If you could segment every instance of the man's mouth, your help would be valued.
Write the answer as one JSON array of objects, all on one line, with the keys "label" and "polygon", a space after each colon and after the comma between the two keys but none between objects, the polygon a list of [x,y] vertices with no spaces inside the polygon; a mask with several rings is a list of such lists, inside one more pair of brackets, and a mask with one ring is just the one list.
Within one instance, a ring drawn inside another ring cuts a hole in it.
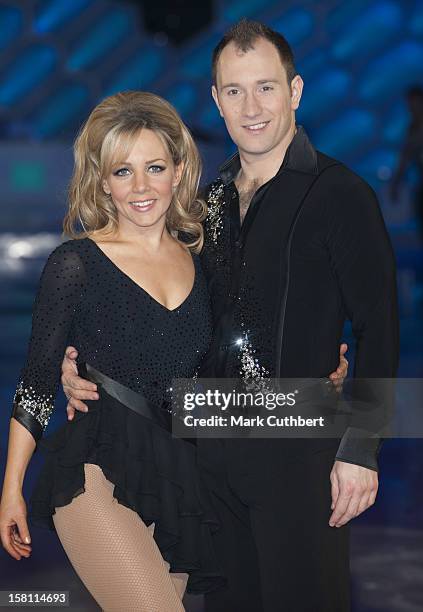
[{"label": "man's mouth", "polygon": [[137,201],[133,201],[129,203],[132,208],[138,211],[145,211],[150,209],[154,203],[156,199],[148,199],[150,200]]},{"label": "man's mouth", "polygon": [[263,130],[268,125],[270,121],[266,121],[264,122],[258,123],[250,125],[244,125],[243,127],[249,131],[252,132],[259,132]]}]

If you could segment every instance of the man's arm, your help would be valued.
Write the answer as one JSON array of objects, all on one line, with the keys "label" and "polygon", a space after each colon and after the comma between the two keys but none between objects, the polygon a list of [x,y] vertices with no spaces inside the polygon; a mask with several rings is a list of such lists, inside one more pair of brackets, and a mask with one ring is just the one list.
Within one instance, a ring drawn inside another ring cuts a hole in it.
[{"label": "man's arm", "polygon": [[[327,243],[331,261],[356,341],[356,354],[354,375],[357,379],[392,378],[396,375],[399,355],[399,334],[395,266],[393,251],[375,194],[365,182],[343,169],[344,176],[338,176],[328,211],[328,228]],[[360,438],[357,429],[349,428],[342,438],[331,475],[333,510],[329,525],[339,527],[374,503],[378,488],[377,461],[381,440],[375,431],[363,432]]]},{"label": "man's arm", "polygon": [[[336,276],[348,317],[351,321],[356,344],[356,355],[353,375],[358,381],[355,386],[360,389],[360,380],[377,379],[393,379],[396,375],[399,357],[399,327],[396,282],[396,269],[393,251],[378,203],[374,192],[365,182],[345,169],[344,186],[333,191],[328,224],[329,228],[327,240],[331,263]],[[381,441],[375,430],[372,434],[359,436],[358,427],[347,431],[341,442],[337,455],[338,459],[378,471],[377,458]],[[374,385],[374,390],[383,401],[383,394]],[[353,413],[353,425],[358,421]]]},{"label": "man's arm", "polygon": [[[83,412],[88,411],[88,407],[83,400],[97,400],[99,396],[97,392],[97,385],[89,381],[78,376],[78,371],[76,361],[78,354],[77,350],[71,346],[67,346],[62,365],[62,375],[61,380],[64,392],[68,400],[67,409],[68,420],[73,420],[76,410]],[[340,345],[340,359],[338,367],[329,377],[332,381],[337,391],[341,391],[343,383],[348,371],[348,361],[345,357],[345,354],[348,349],[348,345],[344,343]]]}]

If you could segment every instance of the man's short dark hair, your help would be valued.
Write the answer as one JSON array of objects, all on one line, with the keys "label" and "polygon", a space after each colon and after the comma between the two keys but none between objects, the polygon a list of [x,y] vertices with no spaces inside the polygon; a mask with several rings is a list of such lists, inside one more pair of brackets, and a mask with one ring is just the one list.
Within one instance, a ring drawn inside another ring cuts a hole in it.
[{"label": "man's short dark hair", "polygon": [[216,85],[217,66],[219,58],[224,48],[233,41],[236,47],[244,53],[254,48],[254,44],[259,38],[263,38],[275,46],[279,54],[282,64],[285,68],[289,85],[297,73],[295,68],[293,52],[287,40],[279,33],[273,30],[264,24],[256,21],[242,19],[230,28],[217,45],[214,50],[212,56],[212,76],[213,84]]}]

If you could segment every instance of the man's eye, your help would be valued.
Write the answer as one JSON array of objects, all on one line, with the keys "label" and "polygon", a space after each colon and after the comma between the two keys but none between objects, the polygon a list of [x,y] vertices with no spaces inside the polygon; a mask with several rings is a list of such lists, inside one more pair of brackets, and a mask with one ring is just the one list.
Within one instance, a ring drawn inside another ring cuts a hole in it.
[{"label": "man's eye", "polygon": [[238,92],[239,91],[235,89],[231,89],[229,90],[228,91],[228,95],[236,95]]},{"label": "man's eye", "polygon": [[113,172],[113,175],[118,176],[127,176],[128,172],[129,174],[129,169],[125,167],[121,168],[120,168]]},{"label": "man's eye", "polygon": [[148,171],[152,173],[159,173],[165,170],[166,169],[164,166],[156,165],[151,165],[153,166],[149,166]]},{"label": "man's eye", "polygon": [[271,86],[263,86],[262,89],[264,91],[269,91],[273,90],[273,87]]}]

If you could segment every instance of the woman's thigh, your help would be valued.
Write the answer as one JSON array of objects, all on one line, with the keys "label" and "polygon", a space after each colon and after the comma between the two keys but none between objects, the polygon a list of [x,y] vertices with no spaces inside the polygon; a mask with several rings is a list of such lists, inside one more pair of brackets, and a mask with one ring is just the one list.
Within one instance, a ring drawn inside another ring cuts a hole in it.
[{"label": "woman's thigh", "polygon": [[122,611],[153,612],[179,612],[184,610],[181,600],[183,589],[180,585],[186,575],[175,575],[175,585],[168,570],[169,566],[164,560],[152,536],[153,526],[147,528],[137,513],[119,503],[113,496],[114,485],[106,479],[100,467],[93,464],[85,464],[85,492],[74,498],[70,504],[57,508],[53,518],[58,535],[68,557],[78,575],[101,607],[106,612]]}]

